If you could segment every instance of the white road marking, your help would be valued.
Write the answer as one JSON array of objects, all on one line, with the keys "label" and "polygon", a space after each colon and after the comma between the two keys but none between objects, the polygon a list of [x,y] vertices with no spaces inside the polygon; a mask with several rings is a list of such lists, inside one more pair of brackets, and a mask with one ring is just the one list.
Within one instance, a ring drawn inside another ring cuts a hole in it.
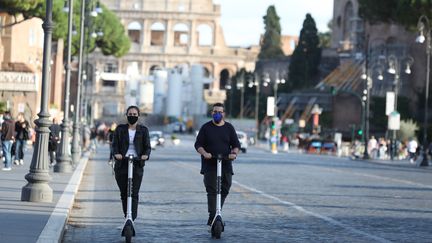
[{"label": "white road marking", "polygon": [[[307,210],[302,207],[295,204],[291,202],[285,201],[279,198],[268,194],[252,187],[247,186],[235,180],[231,181],[237,185],[247,190],[258,194],[266,198],[273,200],[277,202],[291,207],[301,212],[320,219],[325,221],[333,225],[340,227],[349,231],[356,234],[369,238],[378,242],[386,243],[391,241],[365,232],[349,226],[330,217],[326,216]],[[181,167],[195,171],[198,169],[197,167],[180,161],[173,161],[177,166]]]}]

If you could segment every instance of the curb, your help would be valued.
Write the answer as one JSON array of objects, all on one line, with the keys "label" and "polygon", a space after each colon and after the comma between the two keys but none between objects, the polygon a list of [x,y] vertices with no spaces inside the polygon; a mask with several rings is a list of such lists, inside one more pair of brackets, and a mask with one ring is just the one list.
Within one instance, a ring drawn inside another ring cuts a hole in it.
[{"label": "curb", "polygon": [[76,168],[71,177],[68,184],[56,205],[45,226],[38,238],[37,243],[57,242],[55,243],[61,242],[64,232],[68,217],[74,203],[76,194],[79,188],[83,175],[85,169],[89,158],[89,154],[85,154],[81,159],[79,164]]}]

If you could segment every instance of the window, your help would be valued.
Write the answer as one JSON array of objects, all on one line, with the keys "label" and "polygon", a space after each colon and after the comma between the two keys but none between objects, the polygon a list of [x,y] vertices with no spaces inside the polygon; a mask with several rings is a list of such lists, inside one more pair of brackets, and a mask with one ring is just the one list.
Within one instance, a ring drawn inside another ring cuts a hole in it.
[{"label": "window", "polygon": [[103,87],[115,87],[116,85],[116,81],[108,80],[103,80],[103,84],[102,82]]},{"label": "window", "polygon": [[104,72],[112,73],[116,73],[118,72],[118,68],[117,64],[113,63],[106,63],[104,67]]}]

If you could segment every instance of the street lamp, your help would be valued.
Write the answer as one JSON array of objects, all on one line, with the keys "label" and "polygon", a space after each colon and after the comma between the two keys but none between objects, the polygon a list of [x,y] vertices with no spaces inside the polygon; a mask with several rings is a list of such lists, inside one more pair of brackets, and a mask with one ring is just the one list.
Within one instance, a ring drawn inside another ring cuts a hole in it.
[{"label": "street lamp", "polygon": [[[410,67],[412,64],[414,60],[412,57],[408,56],[400,58],[400,59],[395,56],[393,54],[387,57],[388,64],[388,67],[387,72],[394,75],[395,77],[393,84],[394,86],[394,92],[395,96],[394,105],[394,111],[398,110],[397,106],[399,89],[400,81],[400,77],[402,70],[401,66],[403,62],[405,64],[407,68],[404,70],[406,74],[410,74],[411,72]],[[391,160],[393,160],[396,147],[396,130],[392,130],[391,148],[390,153]]]},{"label": "street lamp", "polygon": [[56,159],[57,159],[57,163],[54,166],[53,171],[55,172],[68,173],[72,171],[71,161],[72,161],[69,151],[69,115],[70,83],[70,79],[71,75],[70,71],[71,65],[71,57],[72,37],[73,29],[72,25],[73,11],[73,0],[66,1],[64,3],[69,2],[68,15],[68,26],[67,49],[67,59],[65,67],[66,75],[65,81],[64,100],[64,108],[63,121],[61,125],[61,136],[60,149]]},{"label": "street lamp", "polygon": [[[371,97],[370,93],[373,86],[373,74],[374,70],[378,71],[377,79],[379,80],[383,80],[382,70],[384,68],[382,64],[378,63],[374,64],[371,68],[368,68],[368,60],[366,60],[365,65],[365,69],[364,73],[360,77],[365,80],[365,88],[363,91],[363,99],[365,108],[364,115],[365,113],[364,128],[364,145],[365,147],[363,155],[363,159],[369,159],[370,157],[369,153],[367,149],[370,133],[369,135],[370,125],[370,101]],[[367,54],[366,59],[368,56]]]},{"label": "street lamp", "polygon": [[[427,68],[425,84],[425,101],[424,106],[425,106],[423,126],[424,131],[423,132],[423,148],[422,150],[423,154],[423,158],[419,166],[429,166],[427,155],[427,150],[428,142],[427,144],[428,110],[429,89],[430,69],[430,56],[432,47],[431,46],[430,22],[427,16],[423,15],[418,19],[418,27],[420,34],[416,40],[419,43],[424,43],[426,40],[426,45],[427,63],[426,68]],[[425,38],[424,32],[426,32],[426,36]]]},{"label": "street lamp", "polygon": [[50,75],[51,46],[53,25],[52,18],[53,0],[46,0],[46,16],[42,26],[44,31],[44,43],[43,54],[42,79],[41,102],[40,113],[38,113],[39,118],[34,122],[37,126],[36,133],[36,142],[34,147],[34,151],[29,172],[24,178],[29,182],[22,188],[21,195],[21,201],[40,202],[52,202],[53,194],[53,189],[47,184],[51,179],[49,173],[48,158],[49,158],[48,154],[49,126],[51,125],[50,116],[48,109],[48,104],[50,81],[49,75]]},{"label": "street lamp", "polygon": [[[80,29],[80,42],[79,46],[78,69],[78,80],[77,84],[76,107],[73,129],[72,150],[72,161],[76,164],[78,163],[81,156],[80,140],[79,136],[80,130],[80,114],[82,111],[81,103],[85,103],[81,101],[83,95],[81,89],[82,84],[83,86],[83,80],[85,77],[85,72],[83,69],[83,63],[84,41],[85,29],[86,7],[91,0],[81,0]],[[100,13],[102,13],[102,8],[100,8],[100,4],[98,0],[96,6],[90,11],[89,15],[95,17]]]},{"label": "street lamp", "polygon": [[[278,86],[285,83],[285,80],[282,74],[282,78],[280,77],[279,72],[277,70],[275,79],[273,84],[274,100],[274,115],[272,123],[273,124],[271,128],[271,149],[272,153],[278,153],[277,146],[277,140],[278,130],[277,126],[278,118],[278,109],[277,105],[278,93],[277,95],[278,90]],[[264,85],[265,87],[269,86],[271,81],[270,77],[268,73],[265,73],[264,82],[263,86]]]},{"label": "street lamp", "polygon": [[244,70],[241,70],[240,76],[240,80],[237,80],[236,87],[237,85],[237,90],[238,88],[241,92],[240,107],[240,112],[239,116],[241,120],[243,119],[244,107],[243,109],[244,101]]},{"label": "street lamp", "polygon": [[72,160],[74,164],[78,164],[79,160],[81,156],[81,151],[79,142],[80,116],[80,104],[81,88],[83,75],[82,70],[83,53],[84,41],[84,32],[85,12],[86,0],[81,0],[80,24],[80,42],[79,46],[78,69],[78,78],[77,85],[76,102],[76,106],[74,120],[73,128],[72,149]]},{"label": "street lamp", "polygon": [[258,143],[259,125],[260,125],[259,118],[259,105],[260,83],[259,78],[257,73],[255,71],[254,75],[253,84],[256,88],[255,99],[255,116],[256,128],[255,139],[255,143]]}]

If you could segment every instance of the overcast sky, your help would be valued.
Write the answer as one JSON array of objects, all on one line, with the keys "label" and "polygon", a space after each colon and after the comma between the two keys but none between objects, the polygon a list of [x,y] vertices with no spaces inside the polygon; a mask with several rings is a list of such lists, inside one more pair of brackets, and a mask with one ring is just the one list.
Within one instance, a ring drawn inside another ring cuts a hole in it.
[{"label": "overcast sky", "polygon": [[267,7],[274,4],[279,17],[283,35],[299,35],[306,14],[310,13],[315,20],[319,32],[324,32],[328,30],[327,23],[331,20],[333,13],[333,0],[213,0],[214,4],[221,4],[221,23],[224,33],[226,43],[230,46],[244,46],[257,45],[259,40],[259,36],[264,33],[264,26],[262,17],[266,14]]}]

